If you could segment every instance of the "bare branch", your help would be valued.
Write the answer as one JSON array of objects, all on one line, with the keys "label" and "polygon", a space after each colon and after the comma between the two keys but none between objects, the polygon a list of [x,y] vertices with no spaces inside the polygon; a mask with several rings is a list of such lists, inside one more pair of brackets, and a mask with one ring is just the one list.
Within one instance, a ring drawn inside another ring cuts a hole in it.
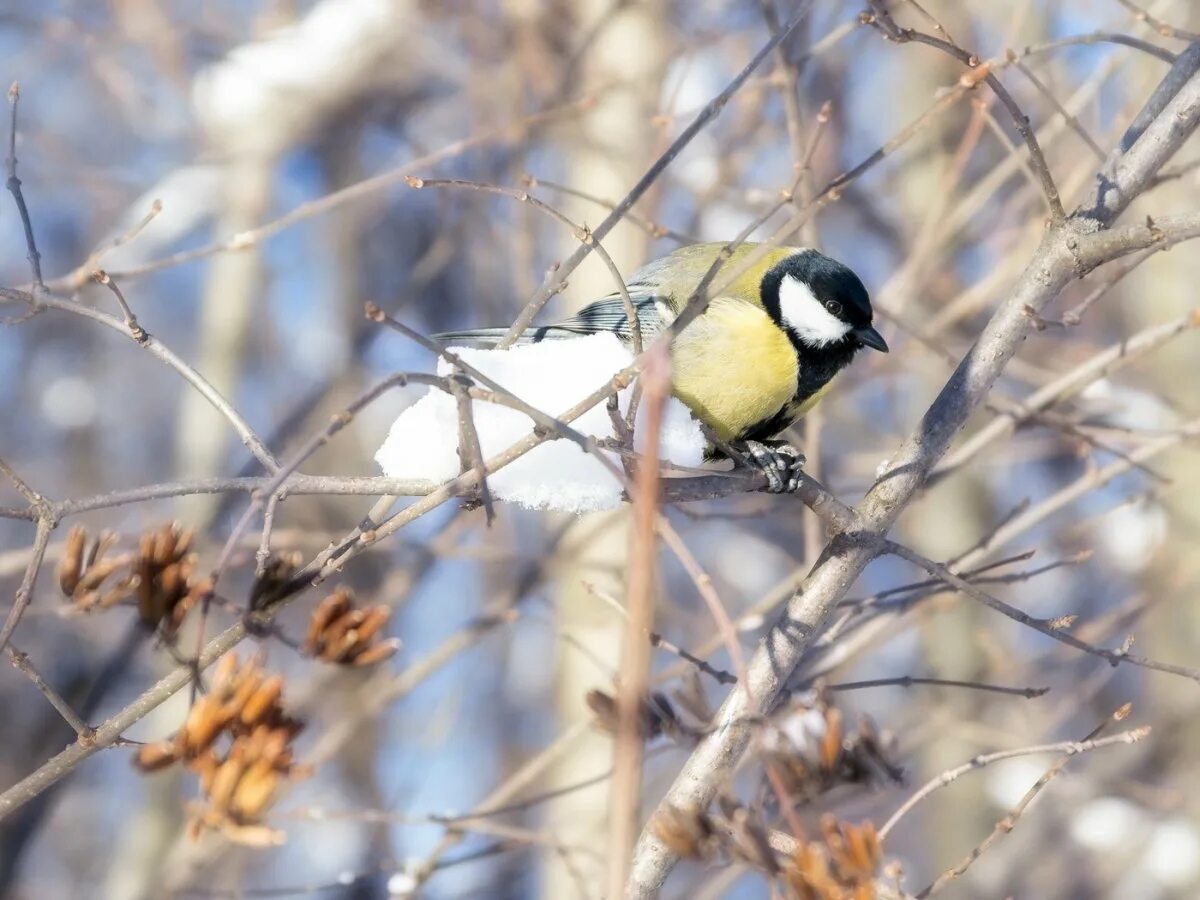
[{"label": "bare branch", "polygon": [[964,775],[997,762],[1018,757],[1048,753],[1063,753],[1072,756],[1102,748],[1136,743],[1150,734],[1151,726],[1144,726],[1104,738],[1081,742],[1067,741],[1020,748],[976,756],[963,765],[946,771],[928,782],[903,804],[879,829],[880,839],[885,840],[897,823],[918,804],[937,790],[947,786]]}]

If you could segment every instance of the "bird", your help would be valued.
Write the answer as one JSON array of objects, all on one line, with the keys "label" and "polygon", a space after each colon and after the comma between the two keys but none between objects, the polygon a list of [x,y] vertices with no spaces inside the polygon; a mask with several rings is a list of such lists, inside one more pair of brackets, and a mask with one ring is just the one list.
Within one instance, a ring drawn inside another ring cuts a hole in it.
[{"label": "bird", "polygon": [[[747,461],[765,473],[768,492],[785,493],[799,489],[805,458],[799,449],[777,436],[814,407],[825,396],[835,376],[865,347],[886,353],[889,345],[873,326],[873,312],[867,288],[848,266],[810,247],[779,247],[766,250],[762,258],[710,299],[706,310],[673,335],[671,343],[671,391],[705,427],[711,444],[706,456]],[[643,341],[648,343],[670,326],[728,245],[716,242],[686,245],[641,267],[626,283]],[[516,339],[519,344],[568,339],[610,331],[629,347],[634,341],[625,299],[617,292],[594,300],[568,319],[527,329]],[[496,346],[508,331],[502,327],[444,332],[433,337],[444,344],[467,342],[483,346]],[[760,246],[747,242],[736,246],[721,267],[732,272]]]}]

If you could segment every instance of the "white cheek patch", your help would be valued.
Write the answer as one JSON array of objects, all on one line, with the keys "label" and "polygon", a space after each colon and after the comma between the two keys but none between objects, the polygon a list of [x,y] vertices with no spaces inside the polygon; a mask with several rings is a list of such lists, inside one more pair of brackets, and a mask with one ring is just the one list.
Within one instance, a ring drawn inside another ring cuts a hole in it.
[{"label": "white cheek patch", "polygon": [[851,326],[829,313],[813,294],[808,286],[789,275],[783,278],[779,291],[781,317],[786,325],[796,332],[807,343],[820,347],[839,341],[851,330]]}]

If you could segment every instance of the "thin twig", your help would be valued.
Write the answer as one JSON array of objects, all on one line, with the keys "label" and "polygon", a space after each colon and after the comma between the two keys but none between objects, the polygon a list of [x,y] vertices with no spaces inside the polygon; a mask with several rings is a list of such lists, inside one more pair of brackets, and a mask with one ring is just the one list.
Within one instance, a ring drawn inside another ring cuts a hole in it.
[{"label": "thin twig", "polygon": [[933,685],[959,688],[1019,696],[1031,699],[1043,696],[1050,691],[1050,687],[1013,687],[970,681],[911,676],[903,676],[894,678],[887,678],[826,684],[826,689],[833,691],[846,691],[888,686],[895,686],[907,688],[916,685]]},{"label": "thin twig", "polygon": [[0,649],[5,647],[18,625],[31,600],[39,571],[55,524],[50,518],[44,516],[37,519],[35,536],[30,557],[20,584],[15,594],[13,604],[3,626],[0,630]]},{"label": "thin twig", "polygon": [[279,466],[273,455],[253,429],[222,394],[195,369],[152,335],[145,335],[144,340],[138,342],[124,320],[48,292],[40,293],[36,297],[28,292],[0,287],[0,297],[28,305],[31,310],[46,308],[68,312],[100,323],[134,340],[140,346],[176,372],[195,389],[230,423],[244,444],[268,471],[275,471]]},{"label": "thin twig", "polygon": [[915,42],[925,44],[940,50],[956,58],[971,70],[967,77],[975,81],[985,81],[1001,102],[1028,148],[1030,163],[1041,185],[1043,194],[1050,211],[1051,225],[1058,225],[1065,221],[1066,213],[1049,167],[1028,118],[1004,86],[986,65],[981,65],[977,56],[946,40],[913,29],[898,27],[881,0],[868,0],[874,15],[871,23],[890,39],[899,43]]},{"label": "thin twig", "polygon": [[1066,123],[1086,144],[1099,161],[1105,161],[1107,154],[1087,131],[1077,117],[1071,114],[1057,98],[1054,94],[1027,65],[1013,54],[1013,64],[1051,104]]},{"label": "thin twig", "polygon": [[[994,843],[1012,831],[1020,817],[1036,797],[1065,767],[1075,754],[1067,753],[1052,765],[1029,789],[1014,808],[1004,817],[998,821],[990,834],[981,842],[958,864],[941,875],[932,883],[916,895],[919,900],[937,893],[951,881],[960,876]],[[1083,738],[1083,742],[1095,741],[1110,724],[1125,720],[1131,709],[1131,704],[1125,704]]]},{"label": "thin twig", "polygon": [[472,410],[472,402],[466,386],[460,377],[450,377],[448,383],[456,402],[458,421],[458,449],[461,461],[460,474],[478,468],[481,473],[479,484],[480,497],[484,509],[486,526],[491,527],[495,517],[494,503],[487,479],[487,472],[479,437]]},{"label": "thin twig", "polygon": [[1174,38],[1190,42],[1200,41],[1200,33],[1190,31],[1173,26],[1153,16],[1149,11],[1130,0],[1116,0],[1120,4],[1133,13],[1136,19],[1144,22],[1162,36]]},{"label": "thin twig", "polygon": [[942,773],[928,782],[908,799],[878,830],[880,840],[885,840],[898,822],[917,805],[931,794],[970,772],[1000,761],[1024,756],[1048,753],[1064,753],[1072,756],[1106,747],[1132,744],[1148,736],[1151,731],[1151,726],[1144,726],[1104,738],[1081,742],[1067,741],[1013,749],[975,756],[966,763]]},{"label": "thin twig", "polygon": [[45,499],[35,491],[0,457],[0,473],[8,478],[16,489],[35,510],[45,504]]},{"label": "thin twig", "polygon": [[46,290],[41,268],[41,257],[37,247],[31,218],[22,190],[22,183],[17,174],[16,138],[17,132],[17,115],[20,96],[20,88],[18,83],[14,82],[8,92],[11,113],[9,141],[9,153],[7,159],[7,188],[11,193],[18,210],[24,231],[33,285],[35,294],[39,294]]},{"label": "thin twig", "polygon": [[[258,244],[309,218],[325,214],[346,204],[379,197],[381,191],[397,184],[416,171],[428,168],[484,145],[517,143],[533,130],[558,119],[584,111],[595,104],[595,95],[589,95],[530,115],[482,133],[455,141],[438,150],[407,161],[392,169],[354,183],[317,199],[302,203],[290,211],[267,223],[195,249],[182,251],[149,262],[109,272],[112,276],[123,280],[191,262],[225,252],[237,252]],[[50,287],[57,290],[73,290],[90,278],[92,269],[76,270],[52,282]]]},{"label": "thin twig", "polygon": [[144,344],[148,337],[146,331],[139,325],[135,316],[115,281],[103,270],[96,270],[92,276],[94,280],[108,288],[115,298],[124,316],[126,326],[129,330],[130,335],[138,344]]},{"label": "thin twig", "polygon": [[468,189],[508,197],[531,206],[548,215],[569,228],[574,236],[582,245],[591,247],[601,259],[613,278],[617,292],[621,298],[629,325],[634,355],[641,355],[643,336],[636,305],[631,298],[625,281],[614,261],[591,230],[574,222],[563,213],[547,203],[533,196],[527,191],[519,191],[495,185],[461,179],[423,179],[411,177],[406,179],[406,184],[415,189],[446,187]]},{"label": "thin twig", "polygon": [[1106,660],[1114,666],[1124,663],[1181,676],[1200,683],[1200,669],[1159,662],[1151,659],[1130,654],[1127,647],[1116,650],[1111,650],[1094,646],[1076,638],[1058,624],[1062,618],[1047,620],[1035,618],[996,598],[956,574],[943,565],[926,558],[907,547],[892,541],[887,541],[884,546],[887,552],[911,562],[977,601],[1020,623],[1056,640],[1089,654]]},{"label": "thin twig", "polygon": [[27,655],[10,643],[4,648],[13,666],[23,672],[73,730],[81,741],[90,740],[93,731],[74,710],[69,703],[48,684],[34,666]]}]

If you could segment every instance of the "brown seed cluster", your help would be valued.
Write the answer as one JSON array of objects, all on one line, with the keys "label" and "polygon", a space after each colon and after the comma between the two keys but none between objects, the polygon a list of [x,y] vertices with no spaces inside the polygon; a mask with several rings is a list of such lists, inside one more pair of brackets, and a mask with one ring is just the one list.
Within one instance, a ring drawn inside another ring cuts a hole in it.
[{"label": "brown seed cluster", "polygon": [[857,826],[838,821],[832,816],[824,816],[821,822],[822,839],[818,841],[802,842],[784,866],[781,876],[789,896],[801,900],[875,900],[881,895],[878,880],[883,857],[881,844],[873,824],[867,821]]},{"label": "brown seed cluster", "polygon": [[759,814],[729,798],[720,798],[717,811],[710,812],[691,808],[668,807],[655,816],[651,826],[656,836],[678,856],[710,863],[737,862],[753,867],[781,885],[788,900],[880,900],[891,893],[880,891],[879,878],[883,850],[873,825],[868,822],[856,826],[826,815],[821,822],[821,837],[817,840],[795,840],[786,835],[772,835]]},{"label": "brown seed cluster", "polygon": [[308,775],[308,769],[295,763],[292,743],[304,724],[284,714],[282,704],[283,676],[265,674],[256,658],[240,663],[235,652],[222,658],[215,668],[210,691],[195,702],[182,728],[172,739],[141,747],[134,764],[144,772],[158,771],[180,761],[199,777],[203,801],[192,810],[191,829],[194,836],[206,828],[219,830],[233,841],[254,846],[279,844],[284,834],[263,824],[261,820],[283,782]]},{"label": "brown seed cluster", "polygon": [[853,731],[847,731],[842,712],[818,694],[812,701],[797,703],[775,716],[764,735],[763,752],[764,763],[780,776],[783,788],[799,802],[809,801],[839,785],[895,783],[902,781],[903,771],[892,761],[894,738],[889,734],[880,732],[869,718],[862,717]]},{"label": "brown seed cluster", "polygon": [[191,552],[193,531],[183,529],[176,523],[168,523],[140,536],[137,553],[109,554],[118,541],[110,531],[90,540],[84,527],[74,526],[68,534],[64,555],[57,572],[60,588],[78,611],[85,612],[109,608],[131,599],[135,600],[141,621],[149,628],[161,627],[168,635],[177,631],[189,611],[213,591],[211,579],[197,577],[195,553]]},{"label": "brown seed cluster", "polygon": [[161,624],[168,634],[177,631],[187,613],[212,591],[211,579],[196,577],[197,555],[190,550],[195,533],[190,529],[184,530],[176,523],[168,523],[156,530],[145,533],[139,538],[139,551],[132,564],[135,594],[141,620],[147,627],[154,628]]},{"label": "brown seed cluster", "polygon": [[396,638],[381,640],[379,635],[391,616],[391,609],[384,605],[358,609],[351,591],[343,586],[321,601],[314,610],[309,623],[303,653],[329,663],[353,666],[368,666],[390,658],[400,648],[400,641]]},{"label": "brown seed cluster", "polygon": [[[644,740],[651,740],[663,734],[675,740],[693,730],[681,720],[668,699],[664,694],[656,692],[642,698],[639,708],[638,732]],[[594,689],[587,692],[585,699],[588,706],[596,717],[596,724],[599,730],[611,735],[617,734],[619,717],[617,699],[604,691]]]},{"label": "brown seed cluster", "polygon": [[293,591],[292,580],[302,561],[302,555],[297,551],[281,553],[274,553],[266,560],[251,589],[249,605],[252,612],[273,606]]}]

